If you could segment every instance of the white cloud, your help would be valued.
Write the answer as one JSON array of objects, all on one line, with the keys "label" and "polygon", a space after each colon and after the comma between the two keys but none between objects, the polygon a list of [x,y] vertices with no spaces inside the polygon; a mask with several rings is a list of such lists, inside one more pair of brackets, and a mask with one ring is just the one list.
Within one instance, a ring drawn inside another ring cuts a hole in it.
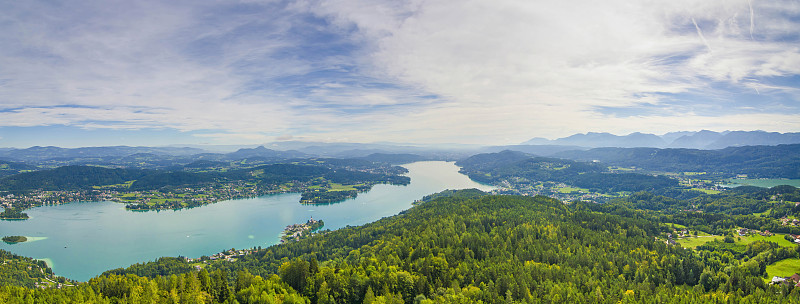
[{"label": "white cloud", "polygon": [[[0,4],[0,25],[0,68],[0,126],[66,125],[113,129],[168,128],[183,131],[203,131],[203,136],[222,141],[226,138],[257,141],[288,135],[309,139],[344,138],[354,141],[452,142],[495,143],[519,142],[534,136],[557,137],[590,130],[625,133],[650,130],[656,133],[685,129],[734,129],[797,130],[800,119],[797,106],[777,99],[782,96],[800,96],[797,85],[770,81],[774,78],[800,76],[800,49],[798,45],[800,5],[796,2],[707,1],[695,0],[663,1],[452,1],[298,0],[286,4],[274,1],[250,1],[236,4],[196,2],[120,1],[88,1],[70,5],[27,1]],[[697,114],[692,109],[725,106],[721,85],[749,92],[758,90],[761,97],[776,105],[743,113]],[[599,113],[598,108],[634,108],[657,105],[663,112],[623,116]]]},{"label": "white cloud", "polygon": [[[372,56],[374,72],[446,97],[447,104],[426,109],[423,120],[409,117],[415,125],[426,127],[407,131],[430,134],[430,130],[443,130],[429,140],[468,130],[477,141],[491,141],[496,134],[521,139],[535,135],[562,135],[589,130],[629,132],[648,129],[650,121],[660,121],[661,130],[706,128],[711,120],[722,130],[750,126],[768,129],[797,130],[798,115],[731,115],[715,117],[681,116],[652,116],[622,119],[594,113],[596,107],[630,107],[646,104],[658,104],[671,94],[710,90],[715,82],[750,85],[749,79],[764,76],[788,76],[800,74],[796,61],[800,54],[795,41],[770,40],[769,29],[781,28],[797,36],[800,25],[781,17],[781,7],[763,7],[753,2],[753,39],[750,34],[750,4],[745,1],[564,1],[552,2],[486,1],[410,1],[411,12],[398,13],[371,1],[341,1],[333,5],[320,5],[316,12],[354,23],[378,49]],[[794,30],[787,30],[787,23],[794,25]],[[697,35],[704,27],[705,37]]]}]

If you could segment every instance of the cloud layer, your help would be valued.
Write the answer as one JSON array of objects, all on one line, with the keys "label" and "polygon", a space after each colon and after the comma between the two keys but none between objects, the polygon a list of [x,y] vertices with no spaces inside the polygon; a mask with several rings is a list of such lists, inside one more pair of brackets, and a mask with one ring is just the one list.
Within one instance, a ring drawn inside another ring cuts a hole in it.
[{"label": "cloud layer", "polygon": [[370,142],[383,140],[409,142],[514,143],[536,136],[553,138],[578,132],[603,131],[618,133],[713,129],[760,129],[783,132],[800,130],[800,9],[797,1],[531,1],[432,1],[300,0],[296,1],[245,1],[233,4],[190,1],[83,1],[78,3],[23,1],[0,4],[0,46],[0,128],[65,125],[91,129],[169,129],[221,143],[269,141],[276,138]]}]

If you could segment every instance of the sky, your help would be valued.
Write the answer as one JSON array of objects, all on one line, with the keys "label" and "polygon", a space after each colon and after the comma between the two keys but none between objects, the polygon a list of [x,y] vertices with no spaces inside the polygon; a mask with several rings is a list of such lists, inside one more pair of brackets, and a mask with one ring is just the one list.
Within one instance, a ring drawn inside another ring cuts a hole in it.
[{"label": "sky", "polygon": [[253,144],[286,141],[513,144],[535,137],[556,138],[584,132],[608,132],[621,135],[637,132],[660,134],[673,131],[730,130],[800,131],[800,1],[713,0],[631,1],[408,0],[186,1],[140,1],[90,0],[74,1],[0,0],[0,147],[138,145],[201,144]]}]

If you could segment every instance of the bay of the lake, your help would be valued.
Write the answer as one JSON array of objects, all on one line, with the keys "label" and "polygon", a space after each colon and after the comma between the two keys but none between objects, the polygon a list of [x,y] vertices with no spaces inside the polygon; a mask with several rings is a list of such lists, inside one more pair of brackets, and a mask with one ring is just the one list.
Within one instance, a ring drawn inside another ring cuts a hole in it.
[{"label": "bay of the lake", "polygon": [[800,187],[800,179],[731,179],[726,182],[728,183],[721,186],[727,187],[750,186],[755,186],[760,187],[769,188],[782,185],[788,185],[796,187]]},{"label": "bay of the lake", "polygon": [[330,205],[299,205],[299,193],[279,194],[247,199],[231,200],[191,209],[142,212],[125,211],[123,204],[108,202],[81,202],[33,208],[25,211],[32,218],[21,221],[0,221],[0,234],[34,237],[30,242],[14,244],[0,243],[0,248],[21,255],[46,260],[56,274],[69,278],[84,281],[107,270],[153,260],[163,256],[201,257],[233,248],[240,249],[278,244],[281,231],[285,226],[296,223],[303,223],[311,217],[325,221],[325,229],[333,230],[349,225],[360,225],[396,214],[411,207],[414,200],[447,189],[476,188],[489,191],[493,187],[475,182],[458,172],[459,168],[452,162],[430,161],[402,165],[409,170],[410,183],[406,186],[379,185],[353,199]]}]

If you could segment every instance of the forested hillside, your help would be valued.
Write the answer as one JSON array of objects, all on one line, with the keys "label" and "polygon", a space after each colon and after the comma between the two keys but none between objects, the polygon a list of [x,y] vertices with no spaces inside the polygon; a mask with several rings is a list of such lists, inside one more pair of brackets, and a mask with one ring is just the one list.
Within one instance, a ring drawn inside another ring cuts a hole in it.
[{"label": "forested hillside", "polygon": [[0,179],[0,190],[21,191],[36,189],[49,190],[72,190],[83,189],[96,185],[103,185],[120,184],[131,180],[135,180],[146,175],[152,171],[133,169],[113,169],[90,166],[65,166],[54,169],[24,173],[10,176]]},{"label": "forested hillside", "polygon": [[586,151],[570,151],[558,153],[554,156],[575,160],[584,161],[596,160],[612,165],[629,167],[633,166],[647,170],[675,172],[704,172],[724,174],[729,176],[739,174],[746,174],[758,178],[800,178],[800,143],[790,145],[730,147],[718,150],[676,149],[641,148],[597,148]]},{"label": "forested hillside", "polygon": [[4,250],[0,250],[0,286],[21,286],[29,288],[34,288],[38,285],[47,286],[53,283],[58,283],[50,280],[54,279],[63,283],[68,282],[63,278],[55,278],[51,269],[47,267],[44,261],[34,259],[13,254]]},{"label": "forested hillside", "polygon": [[609,208],[613,205],[581,204],[566,205],[546,197],[483,196],[475,198],[450,197],[434,199],[399,215],[359,227],[350,227],[296,242],[267,248],[233,262],[214,262],[198,273],[181,260],[169,259],[114,271],[78,287],[65,290],[34,290],[11,287],[0,288],[0,300],[11,302],[27,297],[38,302],[61,300],[70,301],[124,302],[128,301],[162,303],[176,302],[283,303],[597,303],[694,303],[717,302],[780,303],[797,302],[800,294],[792,289],[766,285],[762,279],[763,269],[757,267],[770,251],[781,256],[797,256],[797,251],[766,247],[767,251],[747,251],[741,261],[721,251],[696,252],[654,240],[666,230],[659,217],[624,209],[592,210],[594,206]]},{"label": "forested hillside", "polygon": [[96,186],[123,184],[131,181],[130,190],[155,189],[185,185],[193,185],[214,182],[239,181],[246,181],[267,184],[278,184],[293,181],[307,181],[321,177],[325,178],[337,183],[376,182],[387,182],[401,184],[408,183],[408,177],[385,174],[336,169],[321,165],[283,164],[269,164],[246,169],[233,170],[222,172],[192,172],[130,169],[113,169],[91,166],[66,166],[53,169],[17,174],[0,179],[0,190],[14,191],[43,190],[67,190],[90,189]]},{"label": "forested hillside", "polygon": [[504,151],[496,153],[479,154],[460,161],[455,164],[463,167],[461,172],[468,175],[473,180],[494,184],[508,180],[514,180],[518,183],[526,183],[533,184],[544,181],[557,182],[588,189],[594,192],[611,193],[623,191],[650,191],[677,186],[678,181],[662,176],[656,176],[634,173],[611,173],[604,164],[593,162],[586,162],[552,158],[534,157],[518,152]]}]

